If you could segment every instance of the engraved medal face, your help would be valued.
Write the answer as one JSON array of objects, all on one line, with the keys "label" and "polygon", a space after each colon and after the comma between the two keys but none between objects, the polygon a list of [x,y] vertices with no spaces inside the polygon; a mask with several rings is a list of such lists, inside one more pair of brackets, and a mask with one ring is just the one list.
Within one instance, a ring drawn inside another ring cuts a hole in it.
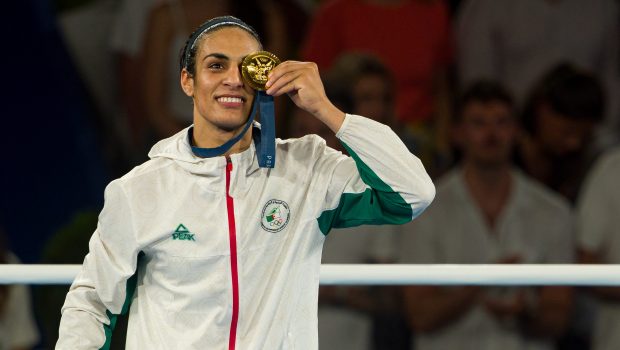
[{"label": "engraved medal face", "polygon": [[268,80],[268,73],[280,63],[280,60],[272,53],[265,51],[258,51],[249,55],[243,60],[241,70],[244,81],[253,89],[262,91],[265,90],[265,85]]}]

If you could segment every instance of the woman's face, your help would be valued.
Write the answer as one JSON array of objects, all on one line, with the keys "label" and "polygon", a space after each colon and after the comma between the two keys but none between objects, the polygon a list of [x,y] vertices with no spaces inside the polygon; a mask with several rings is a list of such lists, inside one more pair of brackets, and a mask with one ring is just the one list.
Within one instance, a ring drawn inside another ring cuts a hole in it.
[{"label": "woman's face", "polygon": [[185,70],[181,78],[181,82],[183,89],[187,95],[193,97],[194,103],[194,123],[210,129],[233,131],[243,126],[249,116],[254,96],[254,90],[245,84],[241,77],[240,66],[243,60],[247,55],[260,49],[260,45],[255,38],[244,30],[236,27],[227,27],[207,34],[201,41],[196,54],[195,73],[192,78]]}]

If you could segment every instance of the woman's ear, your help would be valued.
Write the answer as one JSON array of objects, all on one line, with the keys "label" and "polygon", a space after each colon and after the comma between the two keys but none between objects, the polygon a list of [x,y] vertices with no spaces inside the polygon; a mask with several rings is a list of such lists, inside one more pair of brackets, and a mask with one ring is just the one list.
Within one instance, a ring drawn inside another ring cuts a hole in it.
[{"label": "woman's ear", "polygon": [[181,85],[182,88],[185,94],[189,97],[193,97],[194,93],[194,79],[192,75],[184,68],[181,73],[180,81]]}]

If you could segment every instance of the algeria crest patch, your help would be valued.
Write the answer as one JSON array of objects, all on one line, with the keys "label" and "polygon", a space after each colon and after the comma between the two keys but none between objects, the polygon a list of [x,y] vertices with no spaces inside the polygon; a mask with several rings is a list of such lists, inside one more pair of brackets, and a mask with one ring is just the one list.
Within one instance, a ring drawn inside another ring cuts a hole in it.
[{"label": "algeria crest patch", "polygon": [[275,199],[270,199],[265,205],[262,211],[261,220],[261,225],[264,230],[275,233],[280,231],[285,228],[289,221],[290,217],[290,212],[289,207],[287,203],[281,200]]}]

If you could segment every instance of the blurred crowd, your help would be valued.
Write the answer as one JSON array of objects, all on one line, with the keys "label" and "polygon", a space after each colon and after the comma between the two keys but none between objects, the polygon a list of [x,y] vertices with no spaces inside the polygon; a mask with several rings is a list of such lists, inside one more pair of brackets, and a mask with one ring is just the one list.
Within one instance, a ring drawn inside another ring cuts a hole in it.
[{"label": "blurred crowd", "polygon": [[[392,127],[433,176],[438,191],[434,203],[416,220],[404,226],[371,226],[331,231],[324,244],[323,263],[499,264],[620,263],[620,167],[620,0],[278,0],[254,1],[154,0],[55,0],[51,6],[35,0],[20,9],[31,13],[27,34],[46,39],[44,47],[27,45],[16,60],[23,67],[37,67],[24,80],[55,70],[41,103],[14,101],[30,111],[39,128],[32,132],[3,139],[12,146],[22,144],[31,157],[8,158],[9,165],[23,171],[3,174],[2,224],[7,234],[0,234],[0,263],[29,262],[79,264],[88,250],[88,240],[96,225],[104,185],[147,159],[148,150],[156,141],[169,136],[192,124],[192,102],[179,87],[179,53],[190,33],[208,18],[231,13],[252,25],[262,37],[265,48],[284,60],[308,60],[318,64],[328,97],[343,111],[372,118]],[[611,350],[620,349],[620,287],[575,288],[566,286],[513,288],[461,286],[353,287],[321,287],[319,303],[319,340],[321,349],[468,350]],[[26,286],[0,286],[0,349],[54,348],[66,286],[35,287],[31,296]],[[328,127],[297,108],[285,97],[276,100],[278,138],[318,134],[332,147],[346,153]],[[36,222],[52,229],[38,233],[35,244],[20,229],[31,230],[38,223],[25,220],[36,210],[43,212]],[[122,319],[111,348],[123,348]],[[60,158],[48,163],[49,151]]]}]

